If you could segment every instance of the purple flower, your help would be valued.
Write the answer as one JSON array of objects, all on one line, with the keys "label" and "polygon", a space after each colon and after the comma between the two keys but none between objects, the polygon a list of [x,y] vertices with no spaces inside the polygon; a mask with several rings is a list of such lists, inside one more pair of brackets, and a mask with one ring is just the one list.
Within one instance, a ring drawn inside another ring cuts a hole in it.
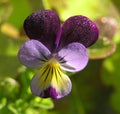
[{"label": "purple flower", "polygon": [[74,16],[67,19],[63,25],[60,24],[60,20],[58,16],[55,12],[48,10],[42,10],[33,13],[29,16],[27,18],[24,23],[24,28],[27,35],[30,39],[23,44],[19,51],[18,56],[21,63],[22,64],[28,67],[32,68],[36,68],[39,70],[38,71],[33,78],[30,85],[32,93],[38,96],[45,98],[50,97],[54,99],[58,99],[63,97],[70,93],[72,84],[69,78],[65,73],[64,71],[76,72],[80,71],[85,68],[88,62],[88,58],[87,47],[91,46],[98,38],[98,29],[96,25],[91,20],[84,16],[78,15],[80,16]]}]

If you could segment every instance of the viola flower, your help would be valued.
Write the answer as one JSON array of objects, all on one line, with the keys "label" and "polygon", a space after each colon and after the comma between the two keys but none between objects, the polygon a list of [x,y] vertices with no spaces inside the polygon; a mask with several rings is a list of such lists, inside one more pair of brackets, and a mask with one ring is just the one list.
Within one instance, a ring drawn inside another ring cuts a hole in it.
[{"label": "viola flower", "polygon": [[80,70],[84,69],[88,62],[88,58],[87,47],[88,47],[95,43],[95,42],[98,38],[98,29],[96,25],[91,20],[84,16],[78,15],[79,16],[74,16],[67,19],[63,25],[60,24],[60,20],[58,16],[55,12],[48,10],[41,10],[31,14],[31,15],[27,17],[24,23],[24,28],[27,35],[30,39],[31,40],[26,41],[19,50],[18,57],[21,63],[22,64],[28,67],[32,68],[36,68],[39,70],[38,71],[33,78],[31,82],[30,86],[32,93],[40,97],[45,98],[52,97],[50,98],[57,99],[62,98],[70,93],[72,85],[70,80],[68,76],[66,75],[64,71],[75,72],[82,71]]}]

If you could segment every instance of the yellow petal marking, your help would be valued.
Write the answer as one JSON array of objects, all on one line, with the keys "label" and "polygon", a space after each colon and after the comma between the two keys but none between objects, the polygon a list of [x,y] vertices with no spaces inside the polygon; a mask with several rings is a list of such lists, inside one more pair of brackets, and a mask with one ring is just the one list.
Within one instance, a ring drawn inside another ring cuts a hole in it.
[{"label": "yellow petal marking", "polygon": [[38,76],[41,76],[39,77],[38,86],[40,83],[41,88],[46,89],[49,87],[52,82],[55,86],[56,88],[59,84],[59,82],[60,84],[62,80],[60,78],[62,77],[60,76],[64,74],[60,67],[59,61],[58,63],[53,57],[52,59],[51,59],[43,65],[43,66],[38,72]]},{"label": "yellow petal marking", "polygon": [[70,94],[71,89],[71,85],[72,85],[70,80],[69,78],[64,72],[61,68],[60,63],[57,61],[56,61],[54,57],[52,58],[44,64],[40,70],[38,72],[34,78],[33,76],[32,86],[35,86],[32,89],[32,90],[34,94],[39,96],[41,93],[43,91],[50,87],[50,86],[55,89],[58,95],[57,98],[60,98],[68,94],[69,92]]}]

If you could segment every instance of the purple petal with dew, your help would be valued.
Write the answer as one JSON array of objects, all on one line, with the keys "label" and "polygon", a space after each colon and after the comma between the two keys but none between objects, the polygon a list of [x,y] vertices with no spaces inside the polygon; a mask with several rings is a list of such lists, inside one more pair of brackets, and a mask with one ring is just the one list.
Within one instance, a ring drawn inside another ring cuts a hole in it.
[{"label": "purple petal with dew", "polygon": [[33,13],[29,16],[26,19],[24,23],[24,28],[26,33],[30,39],[35,39],[40,41],[41,42],[48,47],[50,51],[53,51],[54,47],[54,44],[56,40],[56,38],[60,28],[60,21],[58,16],[55,12],[48,10],[39,10],[41,11],[37,11]]},{"label": "purple petal with dew", "polygon": [[36,40],[29,40],[23,44],[18,53],[18,57],[20,61],[20,63],[28,67],[32,68],[36,68],[40,67],[50,58],[51,52],[40,42]]},{"label": "purple petal with dew", "polygon": [[56,55],[56,59],[60,62],[61,66],[61,68],[67,71],[73,72],[80,71],[83,69],[84,69],[88,62],[88,53],[86,47],[80,43],[72,43],[70,44],[69,44],[63,48],[59,51],[57,57]]},{"label": "purple petal with dew", "polygon": [[59,50],[60,49],[66,45],[73,42],[77,42],[81,43],[86,47],[88,47],[95,43],[98,38],[98,29],[95,23],[93,22],[88,18],[84,16],[73,16],[66,20],[62,27],[62,31],[61,38],[59,46]]},{"label": "purple petal with dew", "polygon": [[47,64],[46,62],[45,66],[43,66],[33,78],[30,85],[31,90],[33,94],[40,97],[45,98],[51,97],[53,99],[59,99],[69,94],[71,90],[71,87],[72,85],[70,80],[66,74],[64,74],[59,65],[59,63],[52,63],[54,64],[52,67],[52,64]]}]

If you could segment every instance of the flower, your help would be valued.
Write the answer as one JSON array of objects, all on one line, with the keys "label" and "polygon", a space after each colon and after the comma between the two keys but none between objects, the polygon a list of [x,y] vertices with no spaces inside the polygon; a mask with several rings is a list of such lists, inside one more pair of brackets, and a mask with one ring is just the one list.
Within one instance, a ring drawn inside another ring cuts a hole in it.
[{"label": "flower", "polygon": [[88,62],[88,58],[87,47],[91,46],[98,38],[98,29],[94,22],[91,21],[91,20],[84,16],[79,15],[68,18],[63,25],[60,24],[60,20],[58,16],[55,12],[48,10],[39,10],[41,11],[34,12],[29,16],[26,19],[24,23],[24,28],[27,35],[30,39],[31,40],[26,41],[21,47],[18,53],[18,57],[21,63],[22,64],[28,67],[32,68],[36,68],[39,70],[38,71],[33,78],[31,82],[30,86],[32,93],[39,97],[46,98],[50,97],[54,99],[58,99],[63,97],[69,94],[71,90],[72,85],[70,80],[68,76],[66,75],[64,71],[76,72],[80,71],[85,68]]}]

